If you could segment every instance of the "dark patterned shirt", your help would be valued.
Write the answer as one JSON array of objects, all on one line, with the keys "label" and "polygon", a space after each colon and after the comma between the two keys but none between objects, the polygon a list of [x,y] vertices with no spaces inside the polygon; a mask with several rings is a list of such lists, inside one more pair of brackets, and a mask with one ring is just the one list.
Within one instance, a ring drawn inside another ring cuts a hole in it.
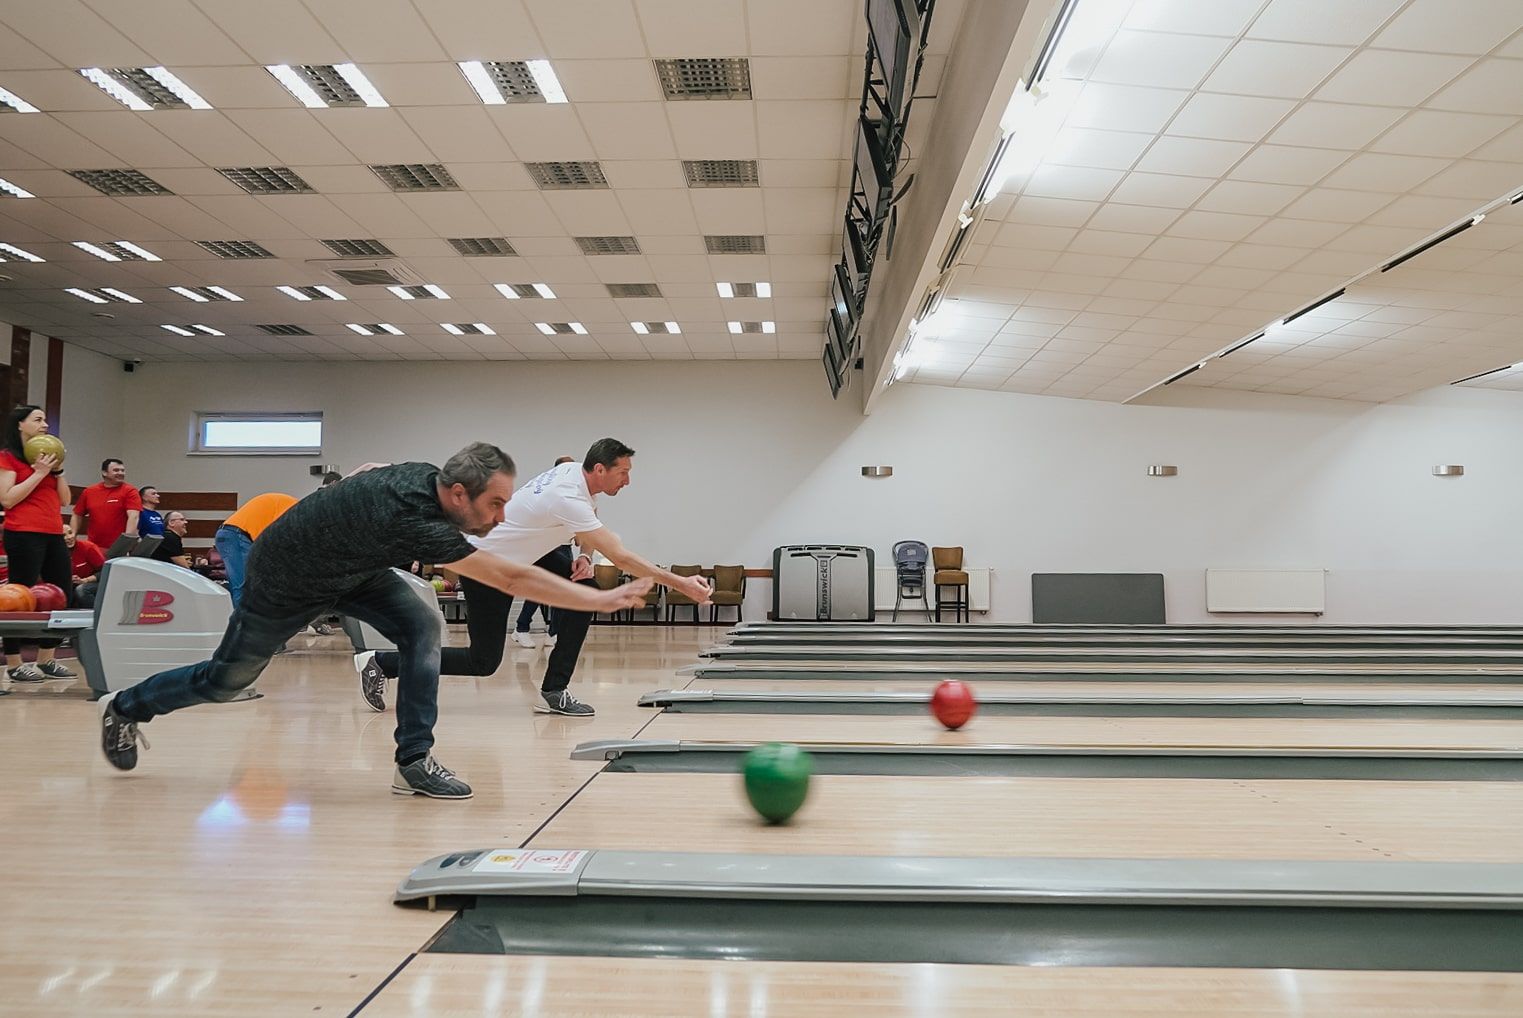
[{"label": "dark patterned shirt", "polygon": [[437,491],[438,468],[428,463],[404,463],[366,471],[308,495],[272,523],[253,544],[248,558],[244,598],[252,607],[277,613],[330,605],[391,567],[406,569],[415,560],[430,563],[453,563],[476,551],[440,507]]}]

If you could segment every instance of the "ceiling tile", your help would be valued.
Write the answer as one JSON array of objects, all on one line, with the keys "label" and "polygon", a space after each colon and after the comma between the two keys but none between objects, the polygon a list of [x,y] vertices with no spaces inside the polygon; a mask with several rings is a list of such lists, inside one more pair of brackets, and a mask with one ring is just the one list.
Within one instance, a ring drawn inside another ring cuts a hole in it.
[{"label": "ceiling tile", "polygon": [[1292,100],[1198,93],[1190,98],[1168,126],[1165,133],[1222,141],[1257,142],[1268,134],[1296,105]]},{"label": "ceiling tile", "polygon": [[[628,0],[526,0],[525,5],[551,60],[629,56],[629,40],[643,37],[633,6]],[[716,54],[703,53],[694,56],[711,56]]]},{"label": "ceiling tile", "polygon": [[575,104],[587,102],[633,102],[662,101],[663,95],[651,61],[646,59],[591,59],[587,60],[558,60],[554,62],[554,69],[570,101]]},{"label": "ceiling tile", "polygon": [[1147,205],[1171,208],[1186,208],[1194,204],[1212,185],[1209,179],[1135,172],[1127,175],[1116,188],[1111,197],[1111,201],[1124,204]]},{"label": "ceiling tile", "polygon": [[344,56],[355,63],[398,61],[442,61],[448,58],[410,0],[323,0],[308,7],[338,43]]},{"label": "ceiling tile", "polygon": [[[753,159],[759,157],[755,103],[731,101],[680,101],[666,104],[672,132],[680,157],[686,159],[722,158],[727,159]],[[832,123],[830,136],[837,137],[838,128]]]},{"label": "ceiling tile", "polygon": [[1391,106],[1408,107],[1419,104],[1461,73],[1471,62],[1471,58],[1436,54],[1363,50],[1358,53],[1315,93],[1318,100]]},{"label": "ceiling tile", "polygon": [[1251,146],[1242,142],[1217,141],[1195,138],[1164,136],[1157,139],[1137,163],[1136,168],[1147,172],[1216,178],[1224,174],[1248,152]]},{"label": "ceiling tile", "polygon": [[1441,159],[1374,153],[1362,153],[1352,158],[1322,182],[1327,186],[1360,190],[1398,193],[1410,190],[1447,166],[1449,162]]},{"label": "ceiling tile", "polygon": [[695,5],[685,0],[635,0],[635,8],[650,56],[655,59],[697,56],[743,55],[747,52],[746,25],[742,0],[711,0]]},{"label": "ceiling tile", "polygon": [[1481,61],[1430,100],[1428,105],[1436,109],[1523,116],[1523,60],[1490,59]]},{"label": "ceiling tile", "polygon": [[1126,28],[1160,32],[1176,32],[1215,36],[1234,37],[1242,33],[1262,6],[1262,0],[1138,0],[1131,7],[1123,24]]},{"label": "ceiling tile", "polygon": [[1481,145],[1491,140],[1516,122],[1512,118],[1426,110],[1415,110],[1371,145],[1373,151],[1412,155],[1457,158],[1468,154]]},{"label": "ceiling tile", "polygon": [[256,6],[233,0],[199,0],[198,6],[225,34],[258,64],[332,63],[341,61],[344,55],[342,48],[300,0],[265,0]]},{"label": "ceiling tile", "polygon": [[312,111],[301,109],[287,110],[229,110],[225,115],[257,143],[272,153],[279,165],[312,164],[352,164],[356,158],[326,130]]},{"label": "ceiling tile", "polygon": [[1478,55],[1488,53],[1523,27],[1523,7],[1512,0],[1468,0],[1458,10],[1452,0],[1413,0],[1374,40],[1373,45],[1386,49]]},{"label": "ceiling tile", "polygon": [[1402,115],[1400,110],[1317,102],[1308,102],[1289,115],[1269,137],[1269,141],[1278,144],[1349,150],[1362,148],[1397,121]]},{"label": "ceiling tile", "polygon": [[1247,31],[1249,38],[1356,46],[1362,44],[1404,4],[1407,0],[1340,0],[1336,3],[1328,3],[1323,0],[1272,0]]},{"label": "ceiling tile", "polygon": [[1065,123],[1070,127],[1125,131],[1160,131],[1190,94],[1186,91],[1092,83],[1088,83],[1082,89]]},{"label": "ceiling tile", "polygon": [[1206,80],[1204,88],[1211,92],[1293,99],[1305,98],[1340,64],[1354,52],[1350,48],[1254,40],[1242,40],[1237,43]]},{"label": "ceiling tile", "polygon": [[1331,149],[1305,148],[1276,145],[1260,145],[1230,172],[1231,178],[1262,182],[1311,185],[1317,182],[1346,160],[1353,153]]},{"label": "ceiling tile", "polygon": [[[855,139],[848,140],[847,123],[855,124],[855,116],[849,116],[851,105],[840,101],[812,100],[808,101],[758,101],[754,102],[759,151],[770,158],[802,160],[844,158],[850,154]],[[715,154],[712,158],[737,158]]]},{"label": "ceiling tile", "polygon": [[1048,164],[1108,169],[1129,169],[1154,139],[1154,134],[1067,128],[1059,133],[1044,160]]},{"label": "ceiling tile", "polygon": [[1134,31],[1122,30],[1113,37],[1090,76],[1091,81],[1114,84],[1184,89],[1194,89],[1226,51],[1230,43],[1225,39],[1199,35],[1182,35],[1151,31]]},{"label": "ceiling tile", "polygon": [[613,103],[578,103],[574,106],[598,159],[662,160],[675,160],[677,156],[665,110],[665,104],[656,102],[645,103],[617,102]]}]

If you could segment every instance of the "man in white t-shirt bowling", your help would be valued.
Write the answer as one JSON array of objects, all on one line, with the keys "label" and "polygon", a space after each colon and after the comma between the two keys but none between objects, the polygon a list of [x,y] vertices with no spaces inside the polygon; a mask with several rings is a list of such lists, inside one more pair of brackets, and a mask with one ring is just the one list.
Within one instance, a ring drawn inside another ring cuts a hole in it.
[{"label": "man in white t-shirt bowling", "polygon": [[[703,577],[677,576],[624,547],[618,536],[602,525],[597,516],[596,497],[613,496],[629,484],[634,450],[616,439],[604,437],[593,444],[582,463],[559,464],[520,486],[504,510],[504,521],[483,537],[467,536],[473,545],[515,563],[531,563],[579,582],[591,582],[591,555],[598,552],[623,571],[635,577],[649,577],[702,603],[708,603],[711,588]],[[442,649],[441,674],[483,676],[497,671],[503,656],[513,598],[492,587],[462,577],[470,647]],[[592,617],[591,613],[557,610],[557,641],[551,652],[536,712],[591,716],[595,709],[574,697],[567,689]],[[395,652],[364,652],[354,656],[363,698],[373,710],[385,710],[385,680],[396,675],[401,664]],[[573,540],[581,554],[570,563],[556,551]]]}]

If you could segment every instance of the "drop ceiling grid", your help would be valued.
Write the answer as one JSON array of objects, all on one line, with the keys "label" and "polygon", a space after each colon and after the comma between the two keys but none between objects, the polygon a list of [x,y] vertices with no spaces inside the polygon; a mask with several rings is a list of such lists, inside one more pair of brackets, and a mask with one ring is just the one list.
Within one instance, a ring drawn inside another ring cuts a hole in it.
[{"label": "drop ceiling grid", "polygon": [[[1308,54],[1297,34],[1294,0],[1221,6],[1207,19],[1198,4],[1140,4],[1094,59],[1079,102],[1046,158],[999,200],[976,232],[947,296],[1001,303],[1011,311],[1051,306],[1076,311],[1120,311],[1134,321],[1115,325],[1113,335],[1080,334],[1102,346],[1061,372],[1028,345],[1013,371],[1009,348],[990,342],[972,358],[964,351],[912,370],[910,379],[985,387],[1004,371],[1004,389],[1124,400],[1402,251],[1523,183],[1523,129],[1506,103],[1467,83],[1482,65],[1501,67],[1523,97],[1523,62],[1502,58],[1523,55],[1523,8],[1493,7],[1476,19],[1455,18],[1426,2],[1317,5],[1317,25],[1333,25],[1339,45]],[[1379,92],[1394,83],[1365,73],[1365,56],[1393,60],[1421,84],[1422,94],[1395,100]],[[1438,21],[1441,54],[1376,48]],[[1077,333],[1062,327],[1048,337],[1054,344]],[[1320,68],[1315,79],[1292,80],[1306,67]],[[1336,50],[1337,62],[1311,60]],[[1154,351],[1139,360],[1132,347]]]},{"label": "drop ceiling grid", "polygon": [[[145,302],[114,307],[113,336],[140,339],[139,355],[174,350],[152,336],[162,325],[199,319],[251,341],[236,352],[207,348],[207,357],[268,356],[285,349],[250,336],[253,322],[298,322],[319,332],[352,319],[409,323],[416,304],[335,282],[307,262],[331,257],[319,239],[378,238],[432,282],[475,293],[494,282],[546,281],[559,290],[583,281],[687,283],[704,288],[675,310],[687,333],[729,342],[724,323],[733,312],[711,296],[714,282],[771,278],[777,295],[747,317],[770,317],[790,340],[728,347],[742,356],[816,356],[829,258],[835,240],[865,31],[859,6],[846,0],[721,3],[694,11],[659,0],[597,2],[603,20],[636,26],[636,31],[589,30],[577,21],[587,4],[387,1],[384,6],[281,1],[260,11],[160,0],[145,7],[67,1],[0,12],[12,38],[0,51],[0,82],[46,110],[0,120],[0,174],[39,195],[34,201],[0,201],[0,237],[48,258],[42,266],[6,262],[5,314],[70,338],[98,325],[88,305],[60,292],[68,285],[119,285]],[[554,61],[573,100],[565,106],[482,107],[452,61],[539,57]],[[342,62],[361,63],[393,108],[304,110],[263,70],[263,62]],[[169,65],[217,106],[216,111],[127,112],[76,73],[80,66],[146,66]],[[655,84],[652,57],[723,54],[753,59],[752,102],[664,102]],[[613,184],[610,192],[540,192],[517,162],[537,147],[553,148],[546,158],[598,158]],[[443,162],[463,185],[455,194],[395,194],[373,177],[366,162]],[[682,184],[680,158],[758,158],[761,188],[690,190]],[[101,196],[62,171],[117,166],[138,168],[176,193],[150,199]],[[641,238],[647,270],[604,280],[604,259],[580,256],[571,237],[617,232]],[[249,196],[214,171],[220,166],[288,166],[314,186],[314,194]],[[165,260],[157,263],[101,263],[72,247],[72,240],[142,243]],[[443,244],[446,236],[509,236],[523,259],[457,258]],[[707,256],[704,232],[766,234],[767,256]],[[518,328],[540,319],[522,301],[509,308],[490,291],[474,306],[488,321]],[[224,261],[193,245],[196,240],[255,240],[276,258]],[[291,301],[273,286],[332,284],[351,301],[323,308]],[[194,304],[166,291],[169,285],[225,285],[246,298],[241,304]],[[929,52],[946,54],[962,3],[943,0]],[[629,329],[622,310],[590,317],[610,329]],[[481,53],[482,37],[511,42]],[[428,324],[457,318],[429,312]]]}]

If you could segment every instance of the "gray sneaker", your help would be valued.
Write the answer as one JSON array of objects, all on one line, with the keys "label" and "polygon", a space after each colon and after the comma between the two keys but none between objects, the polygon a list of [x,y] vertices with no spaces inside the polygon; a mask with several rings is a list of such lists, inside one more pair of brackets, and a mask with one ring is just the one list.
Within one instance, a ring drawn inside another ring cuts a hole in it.
[{"label": "gray sneaker", "polygon": [[387,678],[375,662],[376,651],[367,651],[353,655],[354,665],[359,674],[361,695],[372,711],[381,712],[386,709],[385,696]]},{"label": "gray sneaker", "polygon": [[150,748],[149,742],[139,729],[138,723],[126,719],[115,711],[113,702],[119,691],[110,694],[101,700],[102,750],[112,767],[122,770],[130,770],[136,767],[138,755],[137,744],[141,743],[144,749]]},{"label": "gray sneaker", "polygon": [[51,679],[70,679],[78,677],[76,673],[65,666],[55,659],[37,666],[41,674]]},{"label": "gray sneaker", "polygon": [[443,799],[470,799],[473,794],[471,787],[459,778],[451,771],[440,764],[430,754],[405,766],[399,765],[395,771],[392,788],[393,793],[405,795],[416,794]]},{"label": "gray sneaker", "polygon": [[572,716],[593,716],[595,712],[594,708],[578,700],[566,690],[542,694],[544,702],[533,705],[536,713],[551,713]]},{"label": "gray sneaker", "polygon": [[42,682],[47,677],[37,665],[32,663],[24,663],[18,667],[7,670],[7,675],[12,682]]}]

